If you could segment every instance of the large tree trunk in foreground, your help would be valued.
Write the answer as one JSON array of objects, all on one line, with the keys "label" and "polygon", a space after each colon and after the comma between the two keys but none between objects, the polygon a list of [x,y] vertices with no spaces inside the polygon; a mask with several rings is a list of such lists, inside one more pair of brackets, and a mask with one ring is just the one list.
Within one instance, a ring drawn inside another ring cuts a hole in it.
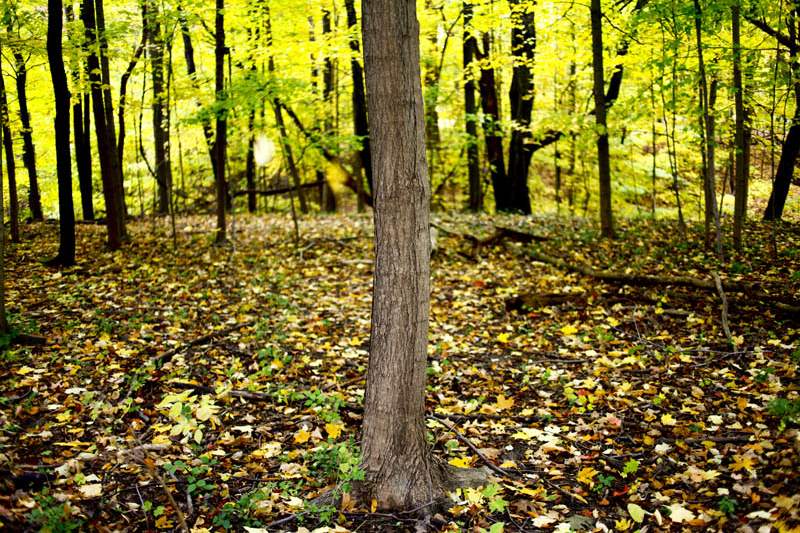
[{"label": "large tree trunk in foreground", "polygon": [[607,129],[606,116],[607,107],[605,99],[602,30],[602,13],[600,0],[592,0],[591,7],[593,73],[594,84],[593,89],[597,130],[597,148],[599,180],[601,230],[604,237],[612,238],[614,234],[611,196],[612,192],[611,185],[609,145],[609,138]]},{"label": "large tree trunk in foreground", "polygon": [[63,62],[62,45],[63,22],[62,17],[62,0],[48,0],[47,53],[55,100],[55,115],[54,122],[56,157],[58,181],[60,241],[58,255],[50,263],[54,265],[69,266],[75,263],[75,227],[71,172],[70,136],[70,96]]},{"label": "large tree trunk in foreground", "polygon": [[442,471],[433,461],[425,437],[425,386],[430,287],[429,186],[425,148],[424,118],[420,80],[418,26],[414,0],[373,0],[363,4],[363,34],[369,123],[372,140],[375,210],[375,265],[370,358],[368,367],[363,428],[363,465],[366,475],[367,502],[374,498],[381,509],[407,509],[430,501],[441,493]]}]

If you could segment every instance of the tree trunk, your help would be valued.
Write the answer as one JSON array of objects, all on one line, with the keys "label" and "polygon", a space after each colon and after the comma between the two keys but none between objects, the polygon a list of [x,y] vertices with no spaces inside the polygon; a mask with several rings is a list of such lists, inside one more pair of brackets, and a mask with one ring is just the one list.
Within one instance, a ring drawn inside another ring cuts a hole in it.
[{"label": "tree trunk", "polygon": [[778,220],[782,218],[783,211],[792,181],[795,163],[800,153],[800,66],[798,66],[798,52],[800,52],[800,42],[798,38],[797,20],[800,15],[800,3],[795,0],[792,5],[787,18],[789,58],[788,63],[792,72],[795,108],[791,123],[782,146],[778,164],[774,177],[771,194],[763,216],[764,220]]},{"label": "tree trunk", "polygon": [[48,263],[54,265],[69,266],[75,263],[75,227],[71,172],[70,133],[70,95],[63,61],[62,44],[63,25],[61,0],[48,0],[47,56],[53,87],[55,107],[54,125],[59,204],[59,222],[60,238],[58,255]]},{"label": "tree trunk", "polygon": [[126,234],[125,227],[121,169],[119,164],[113,122],[109,124],[107,111],[110,105],[105,104],[106,92],[103,88],[100,59],[97,55],[103,53],[104,49],[101,45],[99,35],[102,31],[95,19],[95,9],[103,0],[84,0],[82,15],[90,48],[87,58],[96,136],[106,210],[106,222],[108,238],[108,247],[112,250],[119,249]]},{"label": "tree trunk", "polygon": [[468,206],[471,211],[478,212],[483,209],[483,201],[479,165],[479,153],[477,141],[477,105],[475,99],[475,83],[473,79],[472,64],[477,56],[477,39],[471,25],[473,14],[473,7],[469,0],[463,0],[462,4],[464,16],[462,49],[463,53],[464,88],[465,116],[465,132],[467,136],[467,162],[469,193],[469,199]]},{"label": "tree trunk", "polygon": [[215,90],[217,107],[216,116],[216,138],[214,144],[216,170],[215,174],[216,188],[216,208],[217,222],[216,243],[226,242],[226,206],[227,186],[225,176],[225,168],[227,144],[227,122],[224,107],[227,96],[224,90],[224,65],[226,52],[224,22],[224,0],[216,0],[215,29]]},{"label": "tree trunk", "polygon": [[125,127],[125,114],[128,82],[147,44],[148,36],[148,25],[147,3],[143,1],[141,5],[142,15],[142,21],[143,25],[141,38],[127,67],[120,80],[120,84],[118,108],[118,137],[117,144],[120,163],[124,164],[124,154],[126,130]]},{"label": "tree trunk", "polygon": [[[184,48],[184,56],[187,69],[187,73],[192,83],[193,88],[198,92],[200,88],[196,72],[196,65],[194,57],[194,48],[192,42],[188,24],[185,14],[178,3],[178,16]],[[216,151],[214,145],[214,131],[212,127],[210,118],[204,113],[201,118],[201,123],[214,177],[216,182],[217,165],[216,160]],[[198,103],[198,107],[202,107],[202,104]]]},{"label": "tree trunk", "polygon": [[[8,111],[7,98],[2,72],[0,70],[0,125],[2,126],[3,144],[2,142],[5,155],[7,172],[8,173],[11,235],[11,242],[20,242],[19,225],[18,198],[17,193],[15,159],[13,149],[13,141],[10,128],[10,119]],[[5,220],[0,220],[1,225],[5,223]]]},{"label": "tree trunk", "polygon": [[[333,102],[334,84],[334,75],[333,62],[331,58],[327,56],[323,58],[323,69],[322,73],[323,89],[323,99],[325,103],[325,108],[323,116],[323,128],[325,136],[333,134],[333,124],[329,116]],[[335,212],[336,208],[336,200],[334,195],[327,182],[323,186],[323,195],[322,210],[329,212]],[[331,32],[331,14],[328,8],[323,8],[322,15],[322,30],[323,40],[328,38]],[[307,212],[304,195],[298,188],[298,197],[300,204],[300,208],[303,213]],[[294,162],[290,162],[290,169]]]},{"label": "tree trunk", "polygon": [[510,190],[510,204],[507,210],[524,214],[531,214],[531,207],[527,182],[530,163],[533,153],[526,141],[531,136],[529,131],[533,102],[533,84],[532,73],[536,40],[533,2],[526,0],[512,0],[512,32],[511,43],[514,60],[513,74],[509,95],[511,111],[512,127],[511,139],[509,144],[508,179]]},{"label": "tree trunk", "polygon": [[716,236],[714,239],[717,253],[721,254],[721,246],[720,235],[718,231],[718,219],[716,197],[715,166],[714,155],[714,123],[711,109],[716,96],[716,80],[711,82],[713,95],[709,94],[709,84],[707,78],[703,52],[702,33],[702,11],[699,0],[693,0],[695,25],[695,31],[698,59],[700,103],[700,123],[701,145],[703,152],[704,227],[705,243],[707,247],[711,245],[713,229]]},{"label": "tree trunk", "polygon": [[[373,187],[373,181],[370,144],[367,116],[367,107],[363,76],[363,71],[360,61],[361,55],[358,38],[353,33],[349,43],[351,51],[351,69],[353,85],[352,97],[354,128],[354,132],[361,140],[361,148],[359,153],[362,167],[365,173],[368,193],[372,195]],[[354,0],[345,0],[348,28],[352,31],[357,25],[357,21]]]},{"label": "tree trunk", "polygon": [[483,117],[482,125],[485,139],[487,161],[489,165],[491,180],[493,187],[496,211],[507,211],[511,209],[511,193],[505,168],[502,138],[502,128],[499,115],[499,105],[496,88],[495,71],[491,63],[490,52],[491,48],[490,37],[488,33],[483,34],[483,53],[479,53],[478,57],[481,62],[481,71],[479,83],[479,87]]},{"label": "tree trunk", "polygon": [[418,27],[414,0],[373,0],[363,4],[363,36],[370,130],[372,134],[373,170],[375,181],[375,263],[370,356],[367,377],[362,441],[364,470],[366,474],[367,502],[374,498],[381,509],[407,509],[429,502],[441,493],[442,472],[433,461],[425,436],[425,387],[430,288],[429,183],[426,158],[423,104],[420,79]]},{"label": "tree trunk", "polygon": [[159,17],[158,4],[152,0],[148,0],[142,4],[147,6],[145,14],[146,31],[148,43],[148,56],[150,60],[151,76],[153,88],[152,107],[153,137],[155,152],[155,171],[158,193],[158,214],[169,214],[172,179],[169,140],[169,103],[166,96],[164,73],[164,57],[165,53],[164,38]]},{"label": "tree trunk", "polygon": [[23,141],[23,161],[27,170],[29,181],[29,206],[33,220],[39,221],[43,220],[43,216],[36,165],[35,149],[33,141],[27,97],[27,66],[23,56],[19,51],[14,50],[13,55],[15,64],[17,95],[22,129],[21,134]]},{"label": "tree trunk", "polygon": [[[75,159],[78,176],[83,220],[89,221],[94,219],[91,148],[91,138],[90,131],[91,127],[90,92],[84,92],[75,98],[72,108],[73,118],[73,133],[75,149]],[[83,39],[80,48],[82,54],[72,53],[72,83],[76,89],[81,86],[81,76],[88,78],[89,67],[88,58],[81,60],[80,55],[85,55],[87,51],[87,40]],[[72,6],[68,4],[64,8],[67,22],[72,22],[74,18]],[[81,3],[81,10],[85,9],[85,4]],[[80,20],[85,20],[83,13]]]},{"label": "tree trunk", "polygon": [[748,191],[748,177],[746,173],[745,158],[745,113],[741,65],[740,20],[740,5],[735,1],[731,7],[732,21],[733,67],[733,80],[735,95],[735,144],[736,148],[735,165],[735,193],[734,216],[734,246],[737,251],[741,251],[742,239],[742,228],[746,215],[746,211]]},{"label": "tree trunk", "polygon": [[601,230],[604,237],[613,238],[614,234],[611,195],[612,197],[610,167],[609,144],[606,117],[607,110],[604,89],[604,79],[601,0],[591,0],[592,53],[593,75],[593,89],[595,108],[595,120],[597,127],[597,145],[599,180]]},{"label": "tree trunk", "polygon": [[[0,223],[0,334],[7,334],[9,331],[9,326],[6,311],[5,282],[5,252],[6,242],[5,223]],[[5,221],[4,187],[3,178],[2,162],[0,159],[0,221]],[[0,136],[2,136],[2,129],[0,129]]]}]

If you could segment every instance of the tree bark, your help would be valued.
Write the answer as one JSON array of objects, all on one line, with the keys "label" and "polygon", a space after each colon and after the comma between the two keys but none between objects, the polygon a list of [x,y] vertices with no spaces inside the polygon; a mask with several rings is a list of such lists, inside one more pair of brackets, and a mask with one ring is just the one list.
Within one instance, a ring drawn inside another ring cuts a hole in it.
[{"label": "tree bark", "polygon": [[483,209],[483,201],[479,165],[479,154],[477,140],[477,105],[475,99],[475,85],[472,72],[472,64],[477,56],[477,39],[471,26],[473,15],[473,6],[469,0],[463,0],[462,5],[464,15],[462,48],[463,56],[465,116],[465,132],[467,136],[467,162],[469,193],[469,199],[468,206],[471,211],[478,212]]},{"label": "tree bark", "polygon": [[530,136],[529,130],[533,105],[533,65],[536,42],[534,11],[534,3],[527,0],[512,0],[512,32],[511,43],[514,60],[513,74],[509,95],[512,123],[512,131],[509,146],[509,155],[508,168],[509,204],[505,210],[525,214],[532,214],[527,181],[530,163],[533,154],[527,141]]},{"label": "tree bark", "polygon": [[407,509],[429,502],[441,493],[442,471],[433,461],[425,437],[425,382],[430,289],[429,185],[425,147],[424,117],[419,64],[419,31],[414,0],[373,0],[362,4],[363,37],[370,132],[372,136],[373,174],[375,178],[375,264],[370,357],[367,375],[363,429],[363,465],[366,475],[367,503],[374,497],[379,509]]},{"label": "tree bark", "polygon": [[[359,152],[362,167],[365,173],[368,194],[372,194],[373,188],[373,181],[370,144],[367,115],[367,107],[363,76],[363,71],[360,61],[361,55],[358,38],[355,29],[357,25],[357,20],[354,0],[345,0],[348,27],[352,33],[349,43],[351,54],[351,69],[353,86],[352,97],[354,128],[354,132],[361,140],[361,148]],[[357,175],[355,179],[362,179]]]},{"label": "tree bark", "polygon": [[[6,239],[5,224],[0,222],[0,334],[7,334],[9,331],[9,325],[6,312],[5,281],[5,255]],[[0,221],[5,221],[4,184],[2,162],[0,159]],[[2,129],[0,129],[0,136],[2,136]]]},{"label": "tree bark", "polygon": [[599,178],[601,231],[604,237],[613,239],[614,233],[611,194],[612,196],[611,183],[609,145],[606,117],[606,104],[604,88],[603,46],[602,35],[602,13],[600,0],[591,0],[592,54],[593,62],[593,89],[595,108],[595,120],[597,128],[597,146]]},{"label": "tree bark", "polygon": [[216,138],[214,144],[216,170],[215,174],[216,190],[216,208],[217,222],[216,243],[226,242],[226,207],[227,185],[225,175],[225,168],[227,144],[227,128],[226,111],[224,107],[227,96],[224,89],[224,64],[226,51],[224,23],[224,0],[216,0],[215,25],[215,90],[217,107],[216,116]]},{"label": "tree bark", "polygon": [[164,57],[165,53],[164,38],[159,17],[158,4],[152,0],[148,0],[142,4],[147,6],[145,13],[146,34],[148,44],[148,56],[150,60],[151,76],[153,88],[152,107],[153,137],[155,156],[155,170],[158,192],[158,214],[169,214],[172,180],[169,140],[169,128],[170,112],[165,88],[164,67]]},{"label": "tree bark", "polygon": [[742,241],[742,229],[746,214],[748,190],[748,177],[746,173],[745,158],[745,113],[741,65],[740,20],[740,5],[736,1],[731,7],[732,23],[733,67],[733,80],[735,95],[735,143],[736,147],[735,166],[735,193],[734,216],[734,246],[737,251],[741,251]]},{"label": "tree bark", "polygon": [[[15,159],[13,151],[13,140],[11,135],[10,122],[4,80],[0,70],[0,124],[2,128],[3,142],[3,147],[5,156],[9,187],[9,208],[11,231],[11,242],[20,242],[19,225],[19,206],[17,193]],[[6,223],[3,219],[0,223]]]},{"label": "tree bark", "polygon": [[483,34],[483,53],[478,52],[478,57],[481,62],[481,70],[479,86],[483,116],[482,126],[484,134],[487,161],[489,165],[491,180],[493,187],[496,211],[507,211],[511,209],[510,197],[511,193],[506,173],[502,137],[502,130],[499,114],[499,105],[496,88],[495,71],[491,63],[490,51],[491,47],[490,37],[488,33]]},{"label": "tree bark", "polygon": [[95,17],[95,9],[103,0],[83,0],[82,15],[90,48],[87,59],[98,154],[100,163],[106,211],[106,222],[108,238],[107,246],[112,250],[119,249],[126,235],[122,183],[122,178],[113,124],[113,114],[109,117],[108,110],[112,103],[106,104],[106,97],[110,97],[104,87],[101,65],[101,59],[97,56],[103,54],[105,49],[101,44],[100,35],[103,31]]},{"label": "tree bark", "polygon": [[75,227],[71,172],[70,135],[70,94],[63,62],[62,43],[63,26],[62,13],[62,0],[48,0],[47,56],[53,87],[55,107],[54,125],[59,204],[59,254],[48,264],[64,266],[74,265],[75,260]]},{"label": "tree bark", "polygon": [[[75,98],[72,106],[73,122],[73,133],[75,149],[75,159],[78,175],[83,221],[93,221],[95,217],[93,202],[92,167],[91,152],[91,137],[90,133],[91,125],[91,94],[85,91]],[[86,54],[88,42],[85,37],[80,46],[81,55],[73,52],[71,73],[73,85],[76,89],[81,86],[81,79],[83,75],[88,80],[88,57],[83,59],[78,56]],[[64,8],[67,22],[72,22],[74,18],[72,5],[66,4]],[[85,9],[85,3],[81,3],[81,10]],[[81,21],[86,19],[81,13]]]},{"label": "tree bark", "polygon": [[126,132],[125,125],[125,114],[128,82],[147,44],[148,38],[148,25],[147,2],[142,2],[141,6],[142,12],[142,21],[143,25],[141,38],[127,67],[120,80],[120,85],[118,107],[118,137],[117,144],[120,163],[124,163],[124,153]]},{"label": "tree bark", "polygon": [[29,206],[31,213],[31,218],[36,221],[43,221],[43,216],[36,165],[35,148],[33,141],[27,95],[27,64],[22,54],[14,48],[13,55],[15,65],[17,96],[21,123],[22,127],[21,134],[23,141],[23,161],[26,168],[29,180]]}]

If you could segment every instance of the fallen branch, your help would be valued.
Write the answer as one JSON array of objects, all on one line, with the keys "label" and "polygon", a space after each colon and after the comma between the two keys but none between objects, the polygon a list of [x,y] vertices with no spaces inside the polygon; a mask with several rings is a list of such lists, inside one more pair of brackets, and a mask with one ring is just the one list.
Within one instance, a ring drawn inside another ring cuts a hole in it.
[{"label": "fallen branch", "polygon": [[721,308],[721,316],[723,329],[729,344],[733,346],[734,344],[728,320],[728,303],[719,274],[715,271],[713,275],[717,291],[722,301]]},{"label": "fallen branch", "polygon": [[512,474],[497,466],[492,463],[474,444],[457,430],[454,426],[439,418],[433,415],[428,415],[428,418],[437,422],[443,426],[449,431],[451,432],[474,452],[489,469],[504,477],[513,477]]},{"label": "fallen branch", "polygon": [[256,320],[250,320],[241,323],[237,323],[227,328],[220,330],[215,330],[206,335],[194,339],[182,345],[150,359],[148,364],[152,366],[162,366],[178,353],[191,347],[206,343],[216,336],[223,336],[242,328],[248,327],[254,324]]},{"label": "fallen branch", "polygon": [[[685,276],[658,276],[639,274],[630,274],[608,270],[596,270],[589,266],[576,262],[569,263],[563,260],[532,249],[528,255],[533,260],[551,265],[561,270],[573,272],[605,281],[611,283],[616,283],[634,286],[650,286],[669,285],[696,288],[717,293],[716,284],[714,280]],[[771,294],[758,285],[744,282],[728,281],[726,286],[730,292],[737,292],[763,301],[783,303],[782,309],[792,311],[800,311],[800,303],[790,297]]]}]

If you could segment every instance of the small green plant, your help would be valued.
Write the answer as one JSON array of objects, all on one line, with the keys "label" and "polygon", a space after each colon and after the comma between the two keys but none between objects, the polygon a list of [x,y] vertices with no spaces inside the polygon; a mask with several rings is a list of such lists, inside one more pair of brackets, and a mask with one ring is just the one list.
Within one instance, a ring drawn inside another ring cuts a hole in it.
[{"label": "small green plant", "polygon": [[364,471],[360,469],[360,453],[352,439],[343,443],[323,445],[313,452],[310,460],[309,469],[310,473],[317,478],[335,481],[343,492],[349,492],[353,481],[362,481],[364,477]]},{"label": "small green plant", "polygon": [[187,491],[191,494],[197,493],[198,491],[209,492],[213,491],[217,486],[210,482],[206,478],[210,472],[212,466],[217,465],[217,459],[206,456],[201,456],[199,465],[193,466],[189,466],[181,460],[165,463],[163,467],[165,471],[174,476],[178,473],[185,473],[187,484]]},{"label": "small green plant", "polygon": [[85,522],[81,519],[73,516],[73,511],[69,504],[65,502],[59,502],[45,490],[41,494],[35,497],[38,506],[32,510],[29,516],[29,522],[33,525],[38,527],[40,532],[55,533],[69,533],[80,530]]},{"label": "small green plant", "polygon": [[624,466],[622,471],[620,473],[621,477],[625,478],[629,475],[635,475],[637,472],[640,464],[638,460],[632,458],[627,461]]},{"label": "small green plant", "polygon": [[800,423],[800,398],[791,399],[783,398],[776,398],[770,402],[767,406],[769,414],[780,419],[779,428],[782,431],[787,425]]},{"label": "small green plant", "polygon": [[499,493],[501,489],[499,485],[495,483],[486,486],[481,493],[488,501],[490,511],[503,513],[508,506],[508,502],[502,498]]},{"label": "small green plant", "polygon": [[613,475],[605,475],[601,473],[598,475],[596,483],[592,490],[598,494],[602,493],[608,489],[612,486],[616,479]]},{"label": "small green plant", "polygon": [[264,523],[252,516],[254,511],[262,501],[269,499],[270,492],[269,488],[261,488],[241,495],[238,500],[225,503],[217,515],[215,515],[212,521],[213,525],[229,530],[235,527],[263,527]]},{"label": "small green plant", "polygon": [[723,496],[718,503],[718,509],[723,513],[730,516],[734,514],[736,510],[738,504],[737,500],[726,497],[728,496]]}]

